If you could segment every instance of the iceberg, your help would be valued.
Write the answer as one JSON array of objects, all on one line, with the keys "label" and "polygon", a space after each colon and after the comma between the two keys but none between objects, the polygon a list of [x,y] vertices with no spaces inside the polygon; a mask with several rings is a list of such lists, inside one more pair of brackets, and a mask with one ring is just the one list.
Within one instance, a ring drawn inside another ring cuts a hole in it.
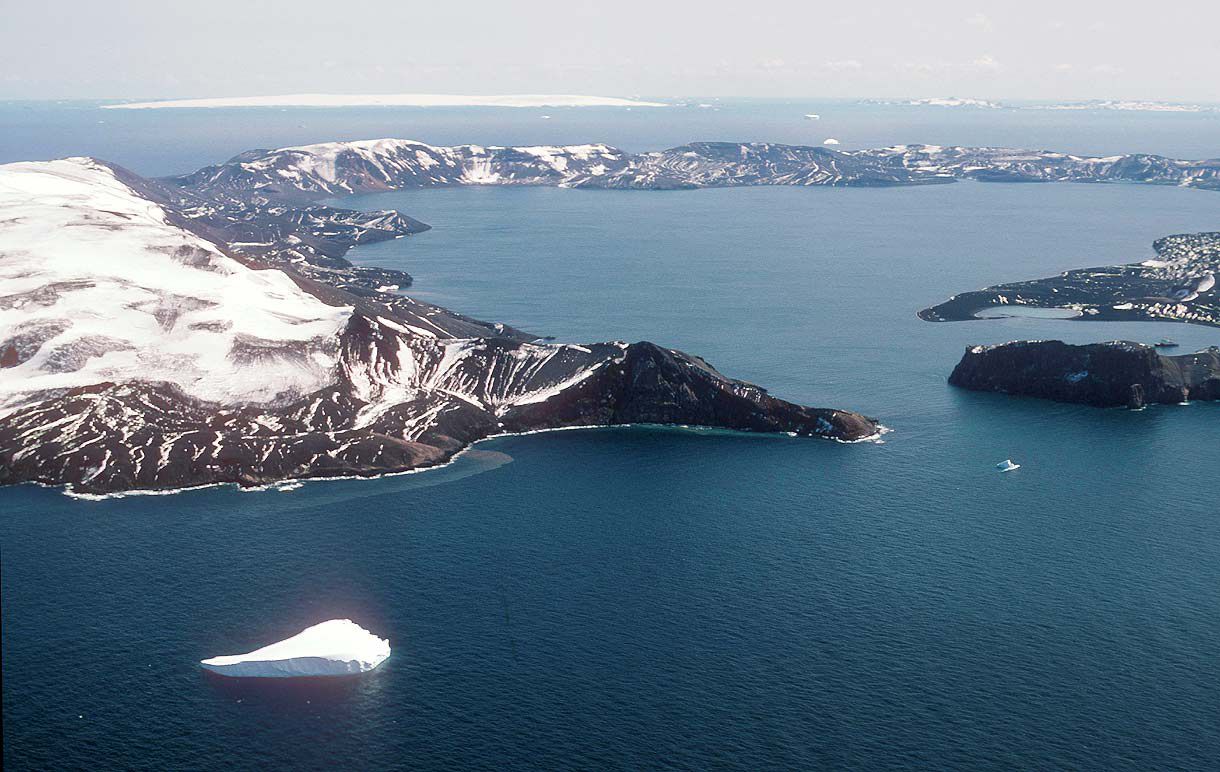
[{"label": "iceberg", "polygon": [[348,619],[335,619],[316,624],[291,637],[245,654],[219,656],[202,660],[201,665],[207,670],[231,677],[306,677],[351,675],[373,670],[388,658],[391,650],[388,640],[380,638]]}]

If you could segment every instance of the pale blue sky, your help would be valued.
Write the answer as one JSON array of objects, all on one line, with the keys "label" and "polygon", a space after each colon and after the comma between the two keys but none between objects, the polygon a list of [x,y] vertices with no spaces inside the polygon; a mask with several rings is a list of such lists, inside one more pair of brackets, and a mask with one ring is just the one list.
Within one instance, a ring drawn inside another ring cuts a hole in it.
[{"label": "pale blue sky", "polygon": [[1213,0],[1166,1],[1153,4],[1032,0],[1021,2],[714,2],[536,0],[523,2],[372,0],[306,2],[123,0],[32,3],[0,0],[0,98],[150,98],[253,95],[304,92],[560,93],[668,96],[840,97],[967,96],[998,99],[1123,98],[1220,102],[1220,2]]}]

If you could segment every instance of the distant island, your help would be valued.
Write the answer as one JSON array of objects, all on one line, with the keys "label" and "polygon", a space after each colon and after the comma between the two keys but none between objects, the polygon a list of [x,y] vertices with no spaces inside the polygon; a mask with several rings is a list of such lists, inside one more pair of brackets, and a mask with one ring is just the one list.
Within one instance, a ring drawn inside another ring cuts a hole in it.
[{"label": "distant island", "polygon": [[1030,109],[1061,110],[1079,111],[1084,110],[1100,110],[1142,112],[1177,112],[1196,113],[1220,111],[1220,106],[1195,104],[1152,101],[1112,100],[1095,100],[1091,101],[1059,103],[1036,106]]},{"label": "distant island", "polygon": [[950,97],[931,97],[924,98],[901,100],[864,100],[862,104],[912,106],[951,107],[977,108],[990,109],[1000,109],[1005,106],[997,102],[974,98]]},{"label": "distant island", "polygon": [[614,97],[577,95],[467,95],[410,93],[406,94],[307,94],[160,100],[137,102],[125,102],[102,105],[103,109],[227,108],[248,107],[349,107],[372,106],[421,107],[511,107],[518,108],[541,107],[666,107],[666,103]]},{"label": "distant island", "polygon": [[257,191],[268,195],[317,198],[409,188],[461,185],[544,185],[584,188],[647,189],[652,190],[755,185],[821,186],[903,186],[947,183],[962,180],[998,182],[1102,182],[1157,184],[1220,190],[1220,159],[1181,160],[1146,154],[1087,156],[1042,150],[926,145],[898,145],[881,148],[845,151],[825,147],[754,142],[696,142],[658,151],[631,153],[600,143],[563,146],[436,146],[414,140],[389,138],[248,151],[226,162],[170,179],[171,184],[194,191]]},{"label": "distant island", "polygon": [[1158,112],[1171,113],[1205,113],[1220,112],[1220,105],[1139,100],[1093,100],[1073,102],[1057,102],[1038,104],[1008,104],[984,99],[953,97],[931,97],[914,99],[884,100],[873,99],[863,100],[860,104],[891,106],[937,107],[1028,110]]}]

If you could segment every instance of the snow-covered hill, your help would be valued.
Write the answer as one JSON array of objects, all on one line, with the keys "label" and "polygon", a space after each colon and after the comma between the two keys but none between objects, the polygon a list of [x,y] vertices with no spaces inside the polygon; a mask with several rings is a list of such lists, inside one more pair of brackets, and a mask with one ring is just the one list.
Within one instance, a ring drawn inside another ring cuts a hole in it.
[{"label": "snow-covered hill", "polygon": [[468,145],[441,147],[411,140],[383,139],[347,142],[334,142],[245,153],[225,164],[205,168],[174,180],[185,188],[207,191],[252,191],[283,196],[299,194],[325,196],[413,187],[488,184],[569,184],[574,180],[603,175],[626,168],[628,156],[623,151],[600,144],[565,146],[491,147]]},{"label": "snow-covered hill", "polygon": [[[258,484],[299,477],[374,474],[440,463],[473,441],[498,433],[587,425],[676,423],[856,440],[876,434],[878,424],[854,413],[798,406],[772,397],[759,387],[726,378],[698,358],[647,343],[545,344],[509,327],[474,320],[396,293],[367,289],[343,269],[319,273],[311,262],[279,259],[273,268],[240,254],[242,228],[267,229],[294,210],[261,197],[173,197],[156,184],[90,158],[0,166],[0,484],[27,481],[71,485],[79,494],[169,488],[223,482]],[[310,239],[324,239],[344,210],[330,210],[326,216],[296,218],[294,227]]]},{"label": "snow-covered hill", "polygon": [[169,222],[167,211],[120,182],[111,168],[83,157],[43,163],[0,165],[0,342],[5,368],[0,384],[0,409],[31,393],[125,380],[134,372],[146,379],[172,383],[196,398],[226,403],[279,403],[319,389],[328,381],[337,362],[337,337],[352,312],[351,306],[329,305],[303,290],[281,271],[252,269],[220,251],[216,245]]}]

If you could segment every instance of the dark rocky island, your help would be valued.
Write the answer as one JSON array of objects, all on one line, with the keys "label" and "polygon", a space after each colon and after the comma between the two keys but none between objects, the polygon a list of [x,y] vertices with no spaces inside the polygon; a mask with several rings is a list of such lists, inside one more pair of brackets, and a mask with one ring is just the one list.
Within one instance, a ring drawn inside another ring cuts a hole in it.
[{"label": "dark rocky island", "polygon": [[1176,404],[1191,400],[1220,400],[1220,349],[1215,348],[1192,354],[1169,356],[1159,354],[1152,346],[1126,341],[1073,345],[1057,341],[1019,341],[995,346],[976,346],[968,349],[949,377],[950,384],[968,389],[1034,397],[1104,407],[1126,407],[1137,409],[1149,404]]}]

